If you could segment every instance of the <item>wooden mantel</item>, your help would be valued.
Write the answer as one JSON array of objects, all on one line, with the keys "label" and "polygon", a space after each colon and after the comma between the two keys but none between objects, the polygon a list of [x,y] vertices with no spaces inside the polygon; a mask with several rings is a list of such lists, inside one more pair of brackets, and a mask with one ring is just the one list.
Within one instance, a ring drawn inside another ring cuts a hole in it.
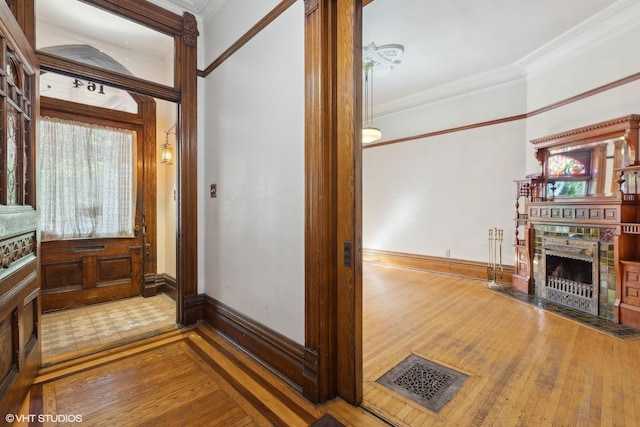
[{"label": "wooden mantel", "polygon": [[623,137],[636,154],[633,164],[637,163],[638,149],[638,130],[640,127],[640,115],[630,115],[594,124],[555,134],[535,139],[530,141],[536,149],[536,157],[540,161],[538,153],[541,149],[552,147],[556,148],[567,147],[574,145],[579,142],[584,143]]},{"label": "wooden mantel", "polygon": [[[550,227],[556,230],[558,226],[595,228],[611,237],[613,244],[616,292],[613,313],[614,321],[640,329],[640,196],[638,175],[640,171],[639,151],[640,115],[634,114],[531,140],[536,158],[540,164],[540,173],[523,180],[516,181],[516,234],[515,245],[517,261],[513,278],[514,289],[534,294],[534,259],[536,235],[533,227]],[[575,174],[550,168],[553,163],[549,158],[557,154],[587,161],[587,172]],[[585,194],[566,193],[561,197],[554,194],[554,187],[561,182],[584,181]],[[605,143],[611,144],[605,149]]]}]

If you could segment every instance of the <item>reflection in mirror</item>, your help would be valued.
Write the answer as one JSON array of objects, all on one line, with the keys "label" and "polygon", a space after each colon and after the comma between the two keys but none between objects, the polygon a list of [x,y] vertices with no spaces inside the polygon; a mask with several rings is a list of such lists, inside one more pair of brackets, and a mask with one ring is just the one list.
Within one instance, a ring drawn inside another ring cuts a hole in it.
[{"label": "reflection in mirror", "polygon": [[613,139],[549,149],[546,165],[545,174],[547,178],[547,193],[555,197],[613,196],[619,190],[614,170],[629,165],[629,150],[627,142],[623,137]]},{"label": "reflection in mirror", "polygon": [[[134,76],[157,83],[173,87],[174,83],[173,69],[174,53],[174,42],[172,36],[166,35],[78,0],[36,0],[36,49],[45,51],[52,46],[73,45],[88,45],[106,54],[124,66]],[[120,72],[102,64],[91,61],[70,51],[50,52],[63,57]]]}]

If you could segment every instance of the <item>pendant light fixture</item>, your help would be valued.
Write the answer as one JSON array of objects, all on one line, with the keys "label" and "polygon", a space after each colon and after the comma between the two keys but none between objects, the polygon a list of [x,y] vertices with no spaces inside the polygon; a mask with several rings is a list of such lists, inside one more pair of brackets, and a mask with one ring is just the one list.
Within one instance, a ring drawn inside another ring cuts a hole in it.
[{"label": "pendant light fixture", "polygon": [[382,132],[377,128],[372,126],[373,93],[373,61],[363,62],[364,80],[363,86],[364,88],[364,97],[363,101],[364,105],[364,125],[362,129],[362,143],[365,144],[374,142],[382,138]]},{"label": "pendant light fixture", "polygon": [[403,55],[404,49],[402,45],[394,44],[386,45],[378,47],[372,42],[363,49],[363,58],[362,62],[363,74],[363,111],[362,144],[374,143],[382,138],[382,131],[373,125],[373,76],[375,72],[378,76],[388,74],[396,65],[400,64],[399,58]]}]

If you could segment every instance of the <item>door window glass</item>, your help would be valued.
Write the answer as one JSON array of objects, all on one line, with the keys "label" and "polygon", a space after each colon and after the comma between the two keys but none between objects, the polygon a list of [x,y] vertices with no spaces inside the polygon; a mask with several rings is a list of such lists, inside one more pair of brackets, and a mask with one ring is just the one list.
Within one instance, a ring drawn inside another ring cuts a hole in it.
[{"label": "door window glass", "polygon": [[82,238],[132,237],[134,233],[135,196],[135,147],[136,135],[135,131],[114,128],[52,118],[43,117],[40,123],[39,163],[41,171],[41,227],[43,241]]}]

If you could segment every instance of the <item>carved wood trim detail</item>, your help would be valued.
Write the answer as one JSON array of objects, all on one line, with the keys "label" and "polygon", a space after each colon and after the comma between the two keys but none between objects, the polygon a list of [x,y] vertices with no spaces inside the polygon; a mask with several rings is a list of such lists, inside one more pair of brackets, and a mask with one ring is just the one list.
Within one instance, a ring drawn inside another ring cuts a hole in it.
[{"label": "carved wood trim detail", "polygon": [[578,140],[583,141],[587,141],[593,138],[606,138],[608,134],[620,135],[623,130],[626,136],[631,129],[639,129],[640,115],[630,115],[602,122],[539,138],[530,141],[537,148],[557,145]]},{"label": "carved wood trim detail", "polygon": [[11,264],[30,255],[36,255],[37,249],[37,240],[35,232],[30,232],[21,235],[7,238],[0,240],[0,270],[9,268]]}]

